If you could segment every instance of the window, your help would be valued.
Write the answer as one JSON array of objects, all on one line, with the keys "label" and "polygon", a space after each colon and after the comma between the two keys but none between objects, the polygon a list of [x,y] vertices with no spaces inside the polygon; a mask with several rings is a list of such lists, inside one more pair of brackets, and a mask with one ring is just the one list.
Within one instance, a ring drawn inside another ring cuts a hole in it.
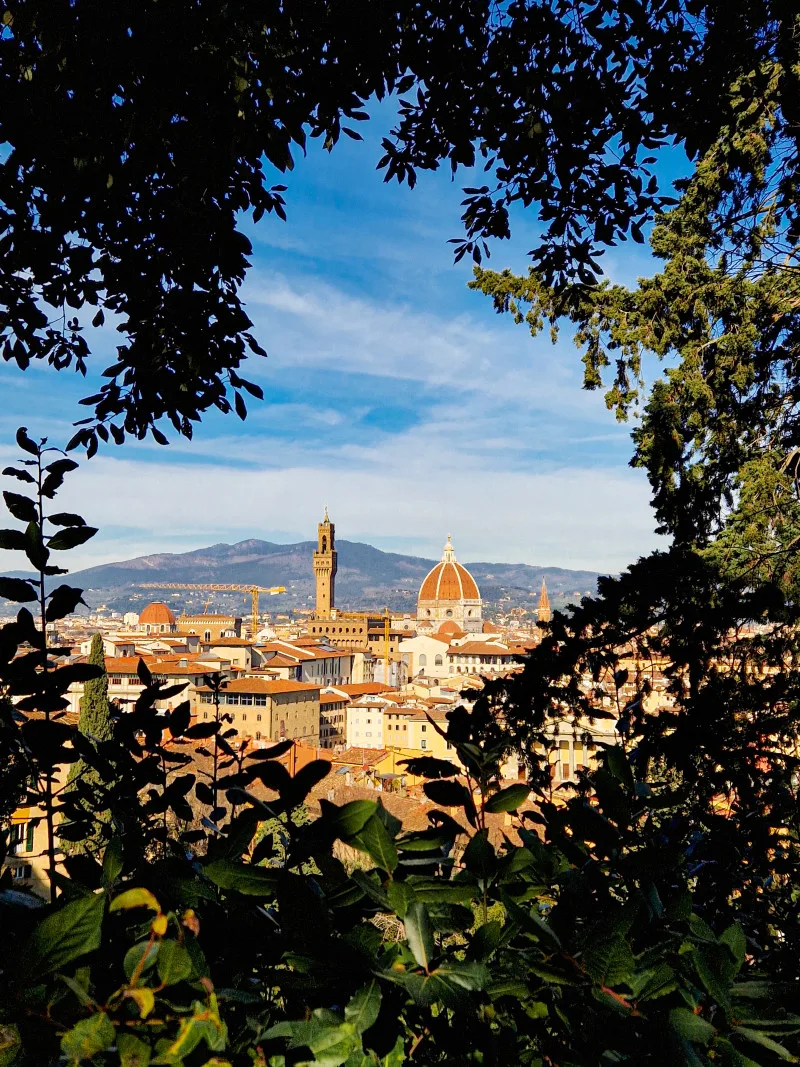
[{"label": "window", "polygon": [[447,618],[452,618],[453,614],[453,612],[450,608],[446,610],[445,614]]},{"label": "window", "polygon": [[205,711],[203,713],[203,719],[206,720],[208,719],[208,713],[209,712]]},{"label": "window", "polygon": [[424,667],[427,666],[427,657],[425,653],[420,654],[418,662],[420,667]]},{"label": "window", "polygon": [[442,666],[443,664],[443,657],[440,655],[436,655],[435,658],[435,666]]},{"label": "window", "polygon": [[25,852],[32,852],[34,849],[35,822],[29,820],[26,830],[26,837]]},{"label": "window", "polygon": [[422,724],[421,726],[421,730],[422,732],[426,732],[427,727],[426,724]]},{"label": "window", "polygon": [[200,698],[202,703],[209,704],[213,702],[213,698],[211,693],[202,693]]},{"label": "window", "polygon": [[256,716],[256,721],[260,722],[262,720],[262,716],[261,713],[257,713]]},{"label": "window", "polygon": [[262,694],[256,694],[254,697],[254,704],[257,706],[265,706],[267,701],[266,695]]},{"label": "window", "polygon": [[242,721],[246,721],[247,717],[247,714],[243,712],[241,716]]},{"label": "window", "polygon": [[109,684],[118,686],[122,684],[122,680],[121,676],[111,676],[109,679]]},{"label": "window", "polygon": [[204,633],[204,639],[207,643],[211,640],[211,631],[207,630]]},{"label": "window", "polygon": [[422,739],[420,745],[421,749],[427,749],[427,741],[426,739]]},{"label": "window", "polygon": [[239,694],[235,693],[226,693],[225,696],[225,703],[229,705],[238,705],[240,701],[239,698]]},{"label": "window", "polygon": [[240,704],[249,706],[253,704],[253,696],[250,694],[242,694],[240,697]]},{"label": "window", "polygon": [[256,731],[255,735],[255,739],[258,740],[262,739],[261,738],[261,732],[257,731]]}]

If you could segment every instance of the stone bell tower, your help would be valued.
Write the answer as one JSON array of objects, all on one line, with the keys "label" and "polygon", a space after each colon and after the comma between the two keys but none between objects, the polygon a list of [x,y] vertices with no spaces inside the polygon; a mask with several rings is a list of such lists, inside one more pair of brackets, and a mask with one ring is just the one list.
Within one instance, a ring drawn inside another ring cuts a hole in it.
[{"label": "stone bell tower", "polygon": [[326,505],[323,522],[318,525],[318,542],[317,549],[314,553],[313,562],[316,585],[316,608],[315,613],[318,618],[331,618],[335,607],[335,577],[337,570],[337,553],[335,549],[335,525],[330,522]]},{"label": "stone bell tower", "polygon": [[546,587],[545,579],[543,577],[540,596],[537,611],[538,622],[545,624],[551,621],[552,615],[549,598]]}]

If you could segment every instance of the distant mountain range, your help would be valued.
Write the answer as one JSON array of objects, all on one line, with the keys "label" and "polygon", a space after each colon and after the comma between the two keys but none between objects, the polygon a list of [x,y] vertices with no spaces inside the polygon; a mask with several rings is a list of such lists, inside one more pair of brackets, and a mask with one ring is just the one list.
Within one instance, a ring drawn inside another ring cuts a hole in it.
[{"label": "distant mountain range", "polygon": [[[316,543],[279,544],[253,539],[231,545],[219,544],[185,553],[160,553],[94,567],[69,575],[68,582],[83,588],[86,601],[92,607],[103,605],[116,610],[138,610],[152,599],[164,600],[176,610],[199,611],[210,596],[209,610],[244,611],[244,594],[140,589],[142,582],[283,585],[287,593],[262,599],[262,610],[278,613],[314,607],[312,556]],[[388,605],[392,610],[414,612],[419,585],[436,560],[381,551],[367,544],[338,540],[336,603],[342,610],[373,609]],[[535,608],[543,577],[554,607],[596,591],[597,572],[525,565],[477,562],[465,564],[476,579],[485,603],[497,611],[517,607]]]}]

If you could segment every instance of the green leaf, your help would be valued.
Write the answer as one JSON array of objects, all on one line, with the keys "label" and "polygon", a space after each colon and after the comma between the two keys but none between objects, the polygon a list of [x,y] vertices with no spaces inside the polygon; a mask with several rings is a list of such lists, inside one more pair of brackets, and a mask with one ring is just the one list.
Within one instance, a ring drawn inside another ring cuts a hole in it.
[{"label": "green leaf", "polygon": [[154,965],[159,951],[159,943],[155,941],[140,941],[134,945],[126,952],[123,963],[123,967],[126,977],[129,981],[136,970],[142,975]]},{"label": "green leaf", "polygon": [[80,526],[78,527],[68,527],[61,530],[52,536],[48,542],[48,548],[51,550],[68,550],[83,544],[90,539],[98,532],[97,529],[87,526]]},{"label": "green leaf", "polygon": [[83,518],[76,514],[63,512],[52,514],[46,517],[52,524],[60,526],[85,526],[86,524]]},{"label": "green leaf", "polygon": [[322,818],[336,836],[346,841],[358,833],[375,814],[377,809],[377,802],[365,800],[358,800],[347,803],[340,807],[326,800],[321,800],[321,806]]},{"label": "green leaf", "polygon": [[396,847],[402,852],[441,852],[442,848],[449,844],[453,839],[450,834],[440,830],[431,829],[413,833],[396,840]]},{"label": "green leaf", "polygon": [[645,1001],[659,998],[673,991],[677,986],[677,980],[673,968],[662,962],[650,972],[643,972],[644,983],[638,990],[634,989],[634,994],[637,1000]]},{"label": "green leaf", "polygon": [[373,814],[364,825],[359,832],[350,839],[349,843],[356,848],[369,854],[378,866],[390,873],[394,871],[398,864],[398,855],[396,847],[382,821],[378,818],[377,814]]},{"label": "green leaf", "polygon": [[0,597],[19,603],[24,603],[33,601],[37,599],[37,593],[26,580],[21,579],[4,577],[0,579]]},{"label": "green leaf", "polygon": [[120,1060],[120,1067],[149,1067],[152,1052],[150,1047],[131,1033],[120,1033],[117,1039],[117,1047]]},{"label": "green leaf", "polygon": [[739,923],[734,923],[725,930],[720,936],[719,941],[726,945],[730,951],[736,966],[734,975],[738,972],[745,960],[747,946],[744,931]]},{"label": "green leaf", "polygon": [[497,866],[495,850],[489,841],[487,828],[479,831],[471,838],[463,854],[463,863],[467,870],[483,883],[488,882],[496,872]]},{"label": "green leaf", "polygon": [[695,946],[693,956],[695,968],[703,986],[714,1000],[728,1011],[730,1010],[730,980],[734,967],[731,962],[727,947],[718,944],[706,943],[700,943]]},{"label": "green leaf", "polygon": [[217,859],[203,867],[206,875],[214,884],[225,890],[233,890],[246,895],[266,897],[274,895],[281,872],[274,869],[238,863],[228,859]]},{"label": "green leaf", "polygon": [[462,783],[448,779],[429,781],[424,783],[423,790],[426,796],[436,804],[446,807],[463,807],[470,803],[471,797],[468,789]]},{"label": "green leaf", "polygon": [[459,904],[444,902],[428,902],[426,906],[432,928],[439,933],[450,934],[470,929],[474,924],[475,918],[472,909]]},{"label": "green leaf", "polygon": [[14,1024],[0,1023],[0,1067],[14,1067],[15,1063],[20,1063],[22,1048],[21,1039],[18,1027]]},{"label": "green leaf", "polygon": [[5,491],[3,497],[7,508],[13,517],[27,524],[31,522],[36,522],[38,518],[36,506],[32,500],[23,495]]},{"label": "green leaf", "polygon": [[92,894],[73,901],[43,920],[35,930],[24,952],[23,967],[27,976],[43,976],[62,968],[65,964],[99,948],[105,900],[104,896]]},{"label": "green leaf", "polygon": [[19,448],[31,455],[38,456],[39,450],[38,446],[31,440],[27,433],[27,427],[19,427],[16,433],[16,442]]},{"label": "green leaf", "polygon": [[85,604],[82,595],[83,590],[61,584],[49,594],[46,612],[46,621],[55,621],[65,617],[75,611],[78,604]]},{"label": "green leaf", "polygon": [[618,779],[629,792],[634,792],[634,776],[629,761],[622,747],[617,745],[604,745],[604,758],[606,767],[614,777]]},{"label": "green leaf", "polygon": [[147,908],[157,913],[161,911],[159,902],[149,890],[142,888],[132,888],[115,897],[110,906],[110,911],[113,912],[141,907]]},{"label": "green leaf", "polygon": [[514,784],[493,794],[484,804],[484,811],[491,813],[496,813],[516,811],[527,798],[530,793],[530,787],[523,784]]},{"label": "green leaf", "polygon": [[798,1058],[793,1055],[782,1045],[757,1030],[747,1027],[737,1026],[732,1029],[732,1034],[752,1044],[755,1044],[774,1053],[781,1059],[788,1062],[798,1062]]},{"label": "green leaf", "polygon": [[614,986],[629,977],[635,971],[635,960],[628,944],[623,937],[616,937],[607,940],[594,942],[587,947],[584,954],[584,963],[589,974],[599,984]]},{"label": "green leaf", "polygon": [[712,1041],[716,1034],[716,1029],[711,1023],[684,1007],[678,1007],[670,1011],[669,1017],[670,1023],[679,1036],[689,1042],[706,1046]]},{"label": "green leaf", "polygon": [[516,904],[507,894],[503,891],[502,900],[509,917],[522,929],[535,937],[537,941],[546,940],[556,949],[561,949],[561,943],[555,931],[538,913],[535,905],[528,910]]},{"label": "green leaf", "polygon": [[435,951],[432,928],[426,907],[423,903],[416,901],[407,908],[404,922],[409,947],[418,965],[428,971]]},{"label": "green leaf", "polygon": [[413,886],[416,899],[425,902],[467,903],[479,897],[480,893],[477,885],[464,882],[446,881],[442,879],[430,879],[426,880],[414,881]]},{"label": "green leaf", "polygon": [[108,1016],[103,1012],[99,1012],[89,1017],[82,1019],[61,1038],[61,1049],[70,1064],[76,1064],[89,1059],[113,1045],[116,1037],[116,1031]]},{"label": "green leaf", "polygon": [[392,880],[387,887],[386,892],[390,905],[399,918],[403,919],[408,907],[416,898],[414,891],[407,883],[395,880]]},{"label": "green leaf", "polygon": [[345,1020],[353,1024],[358,1032],[362,1033],[373,1025],[378,1017],[381,1001],[381,992],[377,983],[374,979],[370,984],[357,992],[345,1007]]},{"label": "green leaf", "polygon": [[161,941],[159,948],[157,960],[157,969],[160,980],[166,986],[174,985],[189,977],[193,970],[191,958],[185,948],[176,941],[170,939]]},{"label": "green leaf", "polygon": [[409,773],[413,775],[430,779],[448,778],[456,776],[460,773],[459,768],[450,761],[430,756],[421,756],[398,761],[398,766],[406,765]]},{"label": "green leaf", "polygon": [[350,881],[354,883],[383,911],[390,912],[392,907],[386,894],[381,885],[378,874],[375,870],[368,872],[356,869],[350,873]]},{"label": "green leaf", "polygon": [[122,838],[116,833],[109,842],[104,852],[102,865],[104,881],[106,886],[111,886],[119,877],[122,871],[123,865],[123,857]]},{"label": "green leaf", "polygon": [[482,962],[489,958],[502,941],[504,934],[504,929],[501,923],[495,919],[483,924],[476,930],[468,947],[468,955],[473,959]]},{"label": "green leaf", "polygon": [[2,529],[0,532],[0,549],[19,551],[25,551],[27,546],[27,542],[25,534],[21,531],[8,529]]}]

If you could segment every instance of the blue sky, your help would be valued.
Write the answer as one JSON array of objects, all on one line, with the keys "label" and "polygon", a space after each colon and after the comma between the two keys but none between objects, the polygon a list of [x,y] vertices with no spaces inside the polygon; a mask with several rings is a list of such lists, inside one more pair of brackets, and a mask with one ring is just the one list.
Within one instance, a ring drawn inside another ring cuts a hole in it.
[{"label": "blue sky", "polygon": [[[656,545],[646,477],[628,467],[631,426],[618,425],[599,394],[582,392],[580,355],[566,334],[556,347],[495,314],[489,300],[467,289],[471,264],[453,264],[448,238],[459,235],[461,190],[471,175],[421,174],[415,190],[384,184],[376,171],[381,123],[360,124],[365,142],[343,141],[329,156],[315,144],[286,178],[289,222],[266,217],[258,226],[246,225],[254,247],[253,265],[243,294],[268,360],[250,359],[244,374],[264,386],[266,401],[251,403],[248,420],[210,415],[191,442],[176,440],[166,448],[148,442],[106,448],[68,481],[59,505],[79,509],[101,532],[91,545],[72,554],[72,567],[160,551],[179,551],[252,536],[277,541],[307,540],[327,503],[340,538],[366,541],[384,549],[438,557],[448,532],[460,558],[616,570]],[[91,380],[37,366],[24,373],[2,365],[3,410],[0,414],[0,460],[14,458],[13,433],[19,423],[59,444],[70,438],[72,421],[85,415],[76,399],[93,391]],[[490,266],[525,270],[525,252],[535,241],[535,217],[518,214],[512,241],[494,244]],[[614,280],[629,281],[652,268],[646,250],[630,243],[608,252],[603,265]],[[97,330],[94,371],[102,370],[115,334]]]}]

